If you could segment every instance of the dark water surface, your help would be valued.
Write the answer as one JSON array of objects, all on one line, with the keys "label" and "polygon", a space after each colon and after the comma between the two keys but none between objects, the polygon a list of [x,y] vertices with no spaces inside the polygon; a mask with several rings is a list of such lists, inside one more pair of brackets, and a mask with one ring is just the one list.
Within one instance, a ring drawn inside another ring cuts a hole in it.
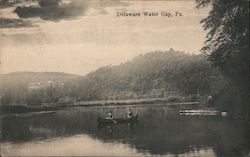
[{"label": "dark water surface", "polygon": [[37,115],[29,116],[6,116],[1,118],[1,152],[2,156],[58,156],[62,155],[67,156],[98,156],[102,155],[107,156],[149,156],[153,155],[199,157],[206,157],[249,156],[249,126],[244,125],[227,117],[215,116],[183,116],[179,115],[178,109],[167,107],[132,107],[132,111],[139,114],[139,123],[132,125],[123,124],[113,126],[111,131],[109,127],[98,128],[97,117],[105,116],[108,111],[112,111],[115,117],[125,117],[128,107],[122,107],[116,108],[110,107],[102,108],[104,107],[73,108],[69,110],[62,110],[52,114]]}]

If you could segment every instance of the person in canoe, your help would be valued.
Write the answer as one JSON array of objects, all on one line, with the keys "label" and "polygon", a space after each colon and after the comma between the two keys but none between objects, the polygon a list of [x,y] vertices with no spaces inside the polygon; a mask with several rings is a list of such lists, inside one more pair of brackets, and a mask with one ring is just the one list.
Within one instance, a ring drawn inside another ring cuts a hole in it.
[{"label": "person in canoe", "polygon": [[110,120],[111,120],[115,123],[116,123],[118,122],[114,120],[113,117],[112,113],[110,112],[108,112],[105,118],[105,119]]},{"label": "person in canoe", "polygon": [[127,113],[127,119],[129,119],[133,117],[134,116],[132,110],[130,108]]},{"label": "person in canoe", "polygon": [[127,123],[128,127],[132,132],[134,125],[134,124],[138,124],[134,121],[135,122],[130,121],[130,120],[134,119],[132,118],[136,116],[132,113],[134,112],[129,108],[127,112],[127,120],[130,122]]}]

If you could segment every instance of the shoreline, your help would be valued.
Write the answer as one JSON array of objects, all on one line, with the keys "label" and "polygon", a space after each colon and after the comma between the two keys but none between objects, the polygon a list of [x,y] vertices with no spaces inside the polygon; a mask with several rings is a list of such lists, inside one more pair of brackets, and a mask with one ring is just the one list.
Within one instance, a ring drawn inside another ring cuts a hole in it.
[{"label": "shoreline", "polygon": [[203,104],[202,102],[180,102],[182,101],[176,102],[168,102],[165,100],[156,99],[152,100],[146,99],[148,100],[111,100],[105,101],[107,100],[93,101],[76,102],[72,103],[50,103],[52,104],[45,103],[41,105],[37,106],[29,106],[25,104],[19,105],[4,105],[0,106],[0,110],[2,113],[9,114],[28,113],[46,111],[54,111],[68,108],[81,107],[120,107],[129,106],[133,107],[138,106],[146,106],[150,105],[159,106],[195,106],[199,106]]}]

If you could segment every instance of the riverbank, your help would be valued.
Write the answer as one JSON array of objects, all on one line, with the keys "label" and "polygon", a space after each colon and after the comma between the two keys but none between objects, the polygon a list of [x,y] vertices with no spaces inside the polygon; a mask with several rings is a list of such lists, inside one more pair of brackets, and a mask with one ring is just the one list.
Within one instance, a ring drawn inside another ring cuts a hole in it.
[{"label": "riverbank", "polygon": [[87,101],[68,103],[55,103],[51,104],[45,103],[39,106],[29,106],[25,104],[21,105],[1,105],[0,109],[2,113],[27,113],[32,112],[49,111],[53,111],[67,108],[76,107],[88,107],[107,106],[113,107],[122,106],[133,106],[150,105],[148,104],[157,105],[176,106],[185,106],[189,105],[201,106],[203,102],[175,102],[167,101],[164,99],[159,98],[156,98],[152,99],[138,99],[118,100],[105,100],[91,101]]}]

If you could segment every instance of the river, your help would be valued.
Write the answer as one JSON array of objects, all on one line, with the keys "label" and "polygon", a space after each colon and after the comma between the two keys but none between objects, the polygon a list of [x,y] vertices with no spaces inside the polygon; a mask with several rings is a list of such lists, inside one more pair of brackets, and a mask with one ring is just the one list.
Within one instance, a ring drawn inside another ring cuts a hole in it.
[{"label": "river", "polygon": [[2,156],[148,156],[191,157],[217,157],[236,156],[243,157],[249,155],[249,127],[231,119],[229,115],[225,117],[219,116],[191,116],[179,115],[178,109],[174,107],[167,107],[146,105],[144,106],[136,106],[130,107],[133,111],[139,115],[138,123],[133,125],[123,124],[116,125],[112,127],[98,127],[97,117],[104,117],[107,112],[113,112],[114,117],[125,117],[128,107],[77,107],[65,110],[60,110],[50,114],[35,115],[29,116],[25,115],[5,116],[1,117],[1,144],[0,150]]}]

